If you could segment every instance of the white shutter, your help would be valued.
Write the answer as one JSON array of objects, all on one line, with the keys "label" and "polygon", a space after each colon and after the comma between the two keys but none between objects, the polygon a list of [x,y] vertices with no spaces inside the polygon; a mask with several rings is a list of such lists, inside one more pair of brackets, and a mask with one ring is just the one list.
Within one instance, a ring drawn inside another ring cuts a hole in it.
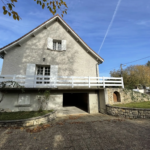
[{"label": "white shutter", "polygon": [[25,87],[33,87],[34,83],[35,67],[36,69],[35,64],[27,64],[26,73],[26,77],[27,75],[26,80]]},{"label": "white shutter", "polygon": [[35,75],[35,64],[27,64],[26,73],[26,75]]},{"label": "white shutter", "polygon": [[57,77],[58,71],[58,66],[56,65],[51,65],[50,68],[50,76],[55,77]]},{"label": "white shutter", "polygon": [[66,40],[62,40],[62,50],[66,50]]},{"label": "white shutter", "polygon": [[55,84],[56,83],[55,80],[57,80],[58,70],[58,66],[56,65],[51,65],[50,67],[50,71],[51,81],[51,85],[56,87]]},{"label": "white shutter", "polygon": [[53,50],[53,39],[49,37],[48,36],[47,43],[47,48],[51,50]]}]

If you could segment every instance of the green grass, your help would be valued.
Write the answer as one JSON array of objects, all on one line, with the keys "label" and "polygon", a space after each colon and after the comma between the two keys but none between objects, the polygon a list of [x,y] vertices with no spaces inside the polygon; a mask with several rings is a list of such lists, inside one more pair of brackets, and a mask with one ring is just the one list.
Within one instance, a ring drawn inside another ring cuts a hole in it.
[{"label": "green grass", "polygon": [[36,117],[44,115],[53,111],[54,110],[44,110],[42,111],[27,111],[13,112],[0,112],[0,121],[5,120],[13,120],[26,119],[34,117]]},{"label": "green grass", "polygon": [[116,104],[112,106],[124,107],[135,108],[146,108],[144,109],[149,108],[150,108],[150,101],[145,101],[147,102],[135,102],[124,104]]}]

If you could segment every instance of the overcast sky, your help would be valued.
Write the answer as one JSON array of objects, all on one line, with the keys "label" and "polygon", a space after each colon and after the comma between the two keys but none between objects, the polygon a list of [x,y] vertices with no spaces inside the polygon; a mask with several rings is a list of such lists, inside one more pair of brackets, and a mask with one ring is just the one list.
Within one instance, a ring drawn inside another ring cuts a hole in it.
[{"label": "overcast sky", "polygon": [[[150,0],[122,0],[121,2],[114,20],[99,54],[104,60],[103,64],[99,65],[100,76],[109,76],[109,71],[115,69],[119,69],[121,63],[123,64],[145,57],[150,56]],[[69,8],[68,10],[68,14],[63,18],[82,39],[96,52],[98,53],[99,49],[104,37],[110,23],[116,7],[119,0],[65,0]],[[18,2],[15,9],[19,14],[22,19],[19,22],[12,19],[11,17],[5,16],[2,14],[2,10],[0,10],[0,47],[2,47],[17,39],[36,27],[53,16],[47,9],[42,10],[42,8],[36,4],[33,0],[18,0]],[[150,57],[134,63],[127,64],[129,65],[145,64],[150,58]],[[0,59],[0,67],[2,67],[2,59]],[[2,5],[0,0],[0,9]]]}]

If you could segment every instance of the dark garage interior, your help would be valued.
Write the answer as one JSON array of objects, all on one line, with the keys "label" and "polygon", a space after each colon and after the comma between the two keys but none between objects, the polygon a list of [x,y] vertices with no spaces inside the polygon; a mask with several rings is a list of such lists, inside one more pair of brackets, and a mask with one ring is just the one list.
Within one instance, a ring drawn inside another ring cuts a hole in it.
[{"label": "dark garage interior", "polygon": [[88,93],[63,93],[63,107],[67,107],[74,106],[83,110],[87,112],[88,112]]}]

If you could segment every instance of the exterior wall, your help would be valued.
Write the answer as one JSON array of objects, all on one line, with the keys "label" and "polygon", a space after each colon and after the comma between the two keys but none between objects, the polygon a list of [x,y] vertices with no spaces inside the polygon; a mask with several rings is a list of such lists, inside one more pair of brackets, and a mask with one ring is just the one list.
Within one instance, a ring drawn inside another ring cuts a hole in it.
[{"label": "exterior wall", "polygon": [[[13,93],[9,93],[5,95],[3,100],[0,104],[0,109],[4,109],[4,110],[9,112],[10,111],[35,111],[39,109],[39,104],[37,98],[37,92],[29,93],[26,92],[25,94],[30,95],[30,105],[25,107],[18,107],[18,102],[19,94]],[[63,93],[61,92],[55,93],[51,92],[50,96],[50,100],[49,98],[48,103],[46,109],[49,110],[59,110],[61,111],[63,107]],[[89,107],[89,113],[98,113],[99,111],[98,93],[97,93],[93,91],[88,93],[89,101],[88,105]],[[79,93],[78,91],[77,93]],[[21,92],[20,94],[22,94]]]},{"label": "exterior wall", "polygon": [[[17,46],[9,50],[7,50],[7,53],[4,58],[3,66],[2,71],[2,75],[11,74],[11,75],[16,74],[25,75],[26,73],[26,68],[28,63],[32,64],[53,65],[58,65],[58,76],[97,76],[96,66],[97,62],[90,54],[86,52],[86,51],[70,34],[70,33],[65,30],[59,22],[56,22],[52,24],[46,29],[42,29],[35,37],[29,37],[27,41],[20,46]],[[47,38],[50,37],[53,39],[64,40],[66,40],[67,44],[66,47],[67,51],[55,51],[47,50]],[[43,58],[47,58],[45,62],[43,62]]]},{"label": "exterior wall", "polygon": [[116,102],[119,103],[127,103],[139,101],[139,102],[142,101],[149,101],[150,99],[150,95],[137,92],[135,92],[131,90],[119,88],[106,88],[107,96],[106,94],[107,102],[106,104],[116,104],[113,99],[113,94],[115,91],[119,92],[121,100],[121,102]]},{"label": "exterior wall", "polygon": [[[30,106],[22,107],[18,107],[18,102],[19,94],[14,93],[14,94],[12,93],[8,93],[10,94],[5,95],[3,100],[0,104],[0,109],[3,109],[7,111],[34,111],[38,110],[39,106],[38,100],[37,99],[37,95],[39,94],[35,93],[27,93],[25,94],[30,95]],[[61,93],[51,93],[50,98],[48,102],[48,104],[46,108],[49,110],[53,109],[54,110],[62,108],[63,94]]]},{"label": "exterior wall", "polygon": [[89,93],[89,113],[98,113],[99,112],[99,108],[97,107],[99,107],[98,100],[98,94],[93,92],[94,93]]}]

